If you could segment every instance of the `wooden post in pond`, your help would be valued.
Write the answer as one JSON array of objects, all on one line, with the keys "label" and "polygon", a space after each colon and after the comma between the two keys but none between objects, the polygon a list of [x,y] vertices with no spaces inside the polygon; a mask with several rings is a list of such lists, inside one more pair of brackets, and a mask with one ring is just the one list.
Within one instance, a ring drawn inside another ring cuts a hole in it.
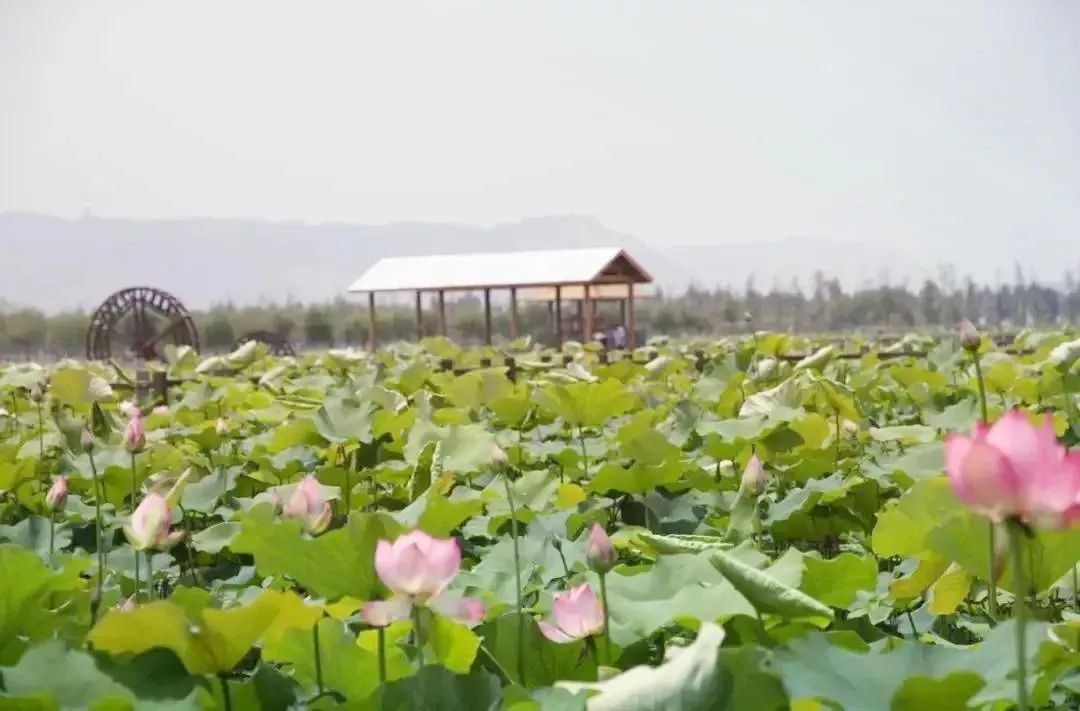
[{"label": "wooden post in pond", "polygon": [[636,330],[635,315],[634,292],[634,286],[631,281],[628,286],[626,305],[626,320],[625,327],[627,331],[627,348],[631,350],[636,347]]},{"label": "wooden post in pond", "polygon": [[518,310],[517,287],[510,287],[510,332],[511,340],[516,340],[519,336],[519,321]]},{"label": "wooden post in pond", "polygon": [[447,337],[447,320],[446,313],[445,292],[441,288],[438,292],[438,304],[439,320],[440,336]]},{"label": "wooden post in pond", "polygon": [[485,342],[489,347],[492,343],[492,326],[491,303],[491,289],[486,287],[483,291],[484,297],[484,310],[485,332]]},{"label": "wooden post in pond", "polygon": [[369,351],[374,352],[377,348],[376,320],[375,297],[375,292],[371,290],[368,294],[368,307]]},{"label": "wooden post in pond", "polygon": [[416,329],[417,341],[423,340],[424,336],[423,316],[422,303],[422,292],[417,289],[415,296],[415,307]]},{"label": "wooden post in pond", "polygon": [[556,349],[561,350],[563,343],[562,305],[562,288],[558,284],[555,288],[555,331]]}]

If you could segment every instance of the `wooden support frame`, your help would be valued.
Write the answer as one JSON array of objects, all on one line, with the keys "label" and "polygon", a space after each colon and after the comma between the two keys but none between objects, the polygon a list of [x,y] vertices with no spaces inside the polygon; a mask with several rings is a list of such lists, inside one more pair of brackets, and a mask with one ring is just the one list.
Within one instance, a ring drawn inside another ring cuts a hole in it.
[{"label": "wooden support frame", "polygon": [[633,282],[628,282],[628,287],[626,303],[626,322],[625,327],[627,331],[627,348],[632,351],[636,346],[636,330],[635,315],[634,292],[634,286]]},{"label": "wooden support frame", "polygon": [[372,353],[377,350],[378,344],[376,329],[376,317],[375,292],[368,292],[368,333],[369,349]]},{"label": "wooden support frame", "polygon": [[560,284],[555,287],[555,331],[556,349],[561,350],[563,345],[562,303],[562,288]]},{"label": "wooden support frame", "polygon": [[583,300],[579,302],[582,315],[581,323],[582,337],[581,341],[583,344],[592,342],[593,332],[594,303],[591,297],[590,285],[587,283],[583,285]]},{"label": "wooden support frame", "polygon": [[517,287],[510,287],[510,334],[511,340],[516,340],[519,336],[519,325],[518,302]]},{"label": "wooden support frame", "polygon": [[415,296],[415,308],[416,332],[417,340],[419,341],[423,339],[425,335],[423,320],[422,291],[417,290]]},{"label": "wooden support frame", "polygon": [[447,337],[447,320],[445,296],[445,291],[441,289],[437,292],[439,319],[440,336]]},{"label": "wooden support frame", "polygon": [[486,287],[483,291],[484,311],[485,337],[485,342],[488,346],[492,345],[492,323],[491,300],[491,289]]}]

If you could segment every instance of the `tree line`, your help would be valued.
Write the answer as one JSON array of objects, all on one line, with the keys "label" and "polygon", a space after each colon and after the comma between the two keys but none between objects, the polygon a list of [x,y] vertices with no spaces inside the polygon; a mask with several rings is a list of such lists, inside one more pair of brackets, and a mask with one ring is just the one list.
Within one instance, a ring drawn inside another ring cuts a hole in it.
[{"label": "tree line", "polygon": [[[1024,280],[1020,273],[1014,283],[991,287],[954,279],[952,270],[945,268],[937,280],[927,280],[916,290],[903,285],[873,285],[846,292],[837,280],[819,272],[806,288],[794,281],[786,288],[757,289],[751,276],[743,289],[691,287],[679,294],[658,292],[654,298],[639,300],[635,314],[642,335],[720,335],[761,329],[806,332],[831,332],[879,330],[896,331],[954,325],[963,317],[987,327],[1017,328],[1025,325],[1075,323],[1080,316],[1080,285],[1068,274],[1062,287],[1055,288]],[[192,314],[205,352],[228,351],[243,334],[258,330],[270,331],[301,348],[362,346],[368,341],[368,315],[365,305],[340,298],[324,304],[291,303],[252,305],[221,304]],[[0,352],[7,357],[62,357],[83,355],[90,313],[77,311],[48,315],[36,309],[0,306]],[[481,299],[471,294],[447,302],[449,335],[460,343],[480,343],[486,333]],[[415,311],[412,304],[390,303],[378,307],[376,329],[381,342],[416,339]],[[542,342],[553,342],[554,323],[550,304],[523,302],[520,308],[520,332]],[[608,328],[622,319],[617,303],[600,303],[594,323],[597,329]],[[500,339],[510,334],[510,318],[506,307],[493,309],[493,330]],[[432,303],[425,303],[424,332],[430,335],[438,332],[438,317]],[[574,336],[576,305],[565,303],[563,310],[566,337]]]}]

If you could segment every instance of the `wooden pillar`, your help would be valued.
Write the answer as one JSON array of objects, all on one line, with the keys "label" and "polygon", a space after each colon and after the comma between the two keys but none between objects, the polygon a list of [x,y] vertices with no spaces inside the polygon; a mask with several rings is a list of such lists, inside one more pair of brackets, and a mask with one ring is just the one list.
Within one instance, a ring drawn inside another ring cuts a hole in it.
[{"label": "wooden pillar", "polygon": [[377,349],[376,319],[375,300],[375,292],[371,291],[368,296],[368,302],[369,350],[373,352]]},{"label": "wooden pillar", "polygon": [[510,331],[511,339],[514,340],[519,337],[519,320],[518,311],[517,288],[511,286],[510,293]]},{"label": "wooden pillar", "polygon": [[555,286],[555,331],[556,349],[561,350],[563,343],[562,305],[562,293],[561,286]]},{"label": "wooden pillar", "polygon": [[636,346],[636,332],[634,294],[634,287],[633,283],[628,283],[628,288],[626,304],[626,320],[625,327],[627,331],[627,348],[632,351]]},{"label": "wooden pillar", "polygon": [[416,329],[417,340],[418,342],[424,338],[423,312],[422,309],[422,292],[417,289],[415,296],[415,307]]},{"label": "wooden pillar", "polygon": [[624,298],[619,300],[620,314],[620,319],[619,323],[625,328],[626,323],[627,319],[627,300]]},{"label": "wooden pillar", "polygon": [[485,342],[489,347],[492,343],[492,329],[491,306],[491,288],[485,288],[483,292],[484,296],[484,308],[485,330]]},{"label": "wooden pillar", "polygon": [[439,318],[440,336],[447,337],[447,323],[445,297],[445,292],[441,288],[438,292],[438,306]]},{"label": "wooden pillar", "polygon": [[591,297],[590,288],[590,284],[585,284],[583,288],[582,310],[584,314],[581,327],[582,329],[582,344],[591,342],[593,331],[594,303]]},{"label": "wooden pillar", "polygon": [[584,311],[583,307],[584,301],[583,299],[578,299],[576,307],[576,324],[578,340],[583,343],[585,342],[584,331]]}]

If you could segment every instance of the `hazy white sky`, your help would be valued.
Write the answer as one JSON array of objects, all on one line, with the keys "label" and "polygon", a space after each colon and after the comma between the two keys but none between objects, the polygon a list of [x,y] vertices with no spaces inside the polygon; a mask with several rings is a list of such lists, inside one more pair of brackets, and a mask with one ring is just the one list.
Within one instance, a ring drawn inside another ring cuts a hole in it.
[{"label": "hazy white sky", "polygon": [[1038,230],[1080,234],[1080,2],[995,0],[691,2],[683,0],[355,2],[224,0],[205,2],[0,0],[0,209],[70,215],[165,217],[201,215],[332,221],[449,220],[483,224],[548,213],[585,213],[650,241],[691,244],[808,236],[869,240],[1014,239]]}]

